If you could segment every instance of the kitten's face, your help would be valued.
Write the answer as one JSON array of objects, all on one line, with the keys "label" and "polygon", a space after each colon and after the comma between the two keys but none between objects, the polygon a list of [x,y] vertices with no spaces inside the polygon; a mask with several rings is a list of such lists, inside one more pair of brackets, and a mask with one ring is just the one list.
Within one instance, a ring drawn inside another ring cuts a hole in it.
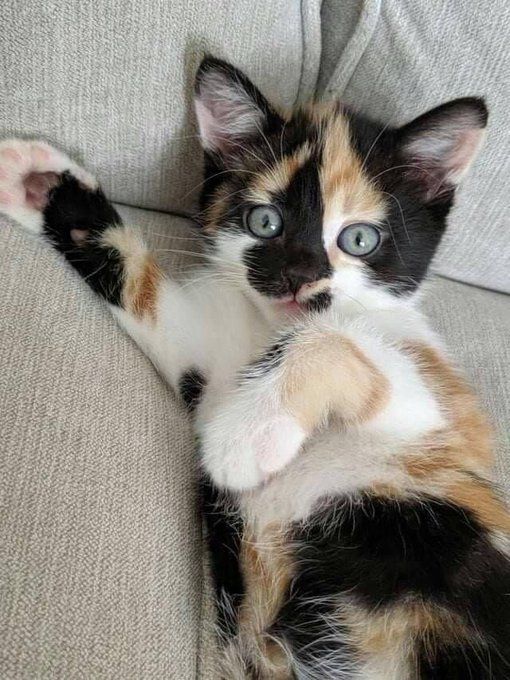
[{"label": "kitten's face", "polygon": [[255,302],[285,313],[329,305],[332,300],[389,300],[410,295],[422,280],[441,237],[457,183],[470,164],[483,137],[488,112],[480,99],[464,99],[446,104],[399,129],[382,126],[353,113],[337,103],[308,107],[287,118],[280,117],[244,75],[225,63],[206,58],[197,74],[196,109],[206,157],[206,182],[202,202],[203,227],[214,243],[217,256],[237,275]]}]

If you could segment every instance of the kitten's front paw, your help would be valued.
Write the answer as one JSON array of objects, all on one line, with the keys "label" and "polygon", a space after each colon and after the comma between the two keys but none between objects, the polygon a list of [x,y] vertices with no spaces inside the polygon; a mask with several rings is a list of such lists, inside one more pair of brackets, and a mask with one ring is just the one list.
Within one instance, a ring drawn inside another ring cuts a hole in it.
[{"label": "kitten's front paw", "polygon": [[223,408],[214,416],[201,425],[202,462],[209,475],[217,486],[237,491],[241,491],[254,488],[268,479],[270,475],[282,469],[298,452],[306,436],[306,432],[293,417],[285,413],[268,413],[259,407],[253,416],[245,416],[250,412],[240,407],[238,403],[231,407]]},{"label": "kitten's front paw", "polygon": [[40,233],[43,225],[43,211],[47,205],[49,193],[60,181],[63,174],[68,173],[89,190],[95,191],[98,185],[96,180],[88,172],[81,168],[64,154],[43,141],[33,140],[10,139],[0,142],[0,212],[15,220],[26,229],[34,233]]}]

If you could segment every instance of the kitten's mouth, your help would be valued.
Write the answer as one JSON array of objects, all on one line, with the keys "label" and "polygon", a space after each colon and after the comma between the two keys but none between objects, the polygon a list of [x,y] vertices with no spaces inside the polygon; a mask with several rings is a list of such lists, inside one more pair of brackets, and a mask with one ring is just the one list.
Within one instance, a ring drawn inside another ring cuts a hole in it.
[{"label": "kitten's mouth", "polygon": [[286,313],[292,314],[296,314],[306,310],[306,301],[298,301],[295,295],[290,294],[275,298],[273,300],[276,307],[280,310]]},{"label": "kitten's mouth", "polygon": [[330,295],[329,290],[322,290],[306,296],[300,295],[288,294],[273,298],[272,301],[276,308],[280,311],[287,314],[296,315],[303,312],[321,309],[328,306],[330,302]]}]

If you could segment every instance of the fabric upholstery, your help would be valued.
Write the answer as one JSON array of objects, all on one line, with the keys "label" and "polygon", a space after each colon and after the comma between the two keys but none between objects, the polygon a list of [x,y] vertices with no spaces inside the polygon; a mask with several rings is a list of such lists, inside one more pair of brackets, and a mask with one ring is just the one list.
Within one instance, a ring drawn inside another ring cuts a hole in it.
[{"label": "fabric upholstery", "polygon": [[436,329],[444,339],[453,359],[464,371],[488,414],[496,434],[496,455],[494,478],[501,486],[510,502],[510,347],[508,341],[510,330],[510,296],[436,277],[424,290],[423,306]]},{"label": "fabric upholstery", "polygon": [[[48,246],[4,223],[0,228],[0,478],[2,518],[0,538],[0,677],[7,680],[64,680],[217,679],[214,672],[213,609],[205,564],[201,562],[200,524],[195,499],[195,462],[188,418],[145,357],[115,324],[107,309]],[[510,334],[509,297],[442,279],[430,285],[424,299],[435,324],[470,377],[500,431],[497,476],[510,494],[509,393],[510,352],[507,340]],[[195,248],[193,226],[182,219],[163,214],[120,207],[124,220],[139,226],[157,248],[167,267],[178,275],[201,259],[194,255],[183,257],[179,251]]]},{"label": "fabric upholstery", "polygon": [[[147,359],[118,327],[104,305],[48,246],[0,222],[0,479],[1,499],[0,562],[0,677],[5,680],[41,680],[173,678],[181,680],[196,678],[201,630],[202,582],[200,528],[195,495],[195,461],[188,419]],[[160,233],[171,225],[175,233],[189,234],[177,218],[137,212],[138,221]]]},{"label": "fabric upholstery", "polygon": [[177,211],[193,210],[196,187],[201,181],[201,162],[191,106],[192,78],[204,51],[231,60],[253,77],[271,99],[283,106],[292,106],[299,97],[309,98],[313,93],[320,61],[320,1],[254,0],[189,1],[185,0],[100,0],[85,3],[80,0],[29,2],[6,0],[2,3],[0,66],[0,135],[40,135],[72,152],[100,177],[104,188],[113,199],[135,206]]},{"label": "fabric upholstery", "polygon": [[345,3],[334,0],[326,0],[322,10],[330,27],[351,23],[357,6],[359,18],[349,42],[342,41],[337,50],[336,68],[332,56],[338,37],[333,29],[323,28],[323,52],[326,58],[321,67],[320,94],[327,97],[337,96],[370,115],[399,125],[430,108],[452,98],[469,95],[485,96],[490,110],[488,136],[484,149],[464,184],[445,239],[435,264],[437,271],[445,276],[489,288],[510,292],[510,215],[508,197],[510,174],[510,133],[508,123],[508,103],[510,99],[510,4],[504,0],[458,0],[454,2],[403,0],[383,2],[379,0],[349,0]]}]

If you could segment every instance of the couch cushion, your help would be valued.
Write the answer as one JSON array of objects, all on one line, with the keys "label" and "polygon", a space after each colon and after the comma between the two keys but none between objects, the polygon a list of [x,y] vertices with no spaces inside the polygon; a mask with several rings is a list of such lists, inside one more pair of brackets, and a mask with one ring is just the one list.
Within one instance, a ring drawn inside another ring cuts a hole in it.
[{"label": "couch cushion", "polygon": [[276,103],[290,107],[300,95],[307,97],[313,93],[320,61],[320,0],[256,0],[223,0],[219,2],[190,2],[186,0],[110,0],[53,2],[5,0],[2,4],[2,46],[0,50],[0,136],[14,134],[43,136],[81,158],[89,168],[96,171],[109,196],[126,204],[177,211],[193,209],[193,199],[201,179],[201,161],[191,106],[192,79],[204,50],[232,61],[245,70]]},{"label": "couch cushion", "polygon": [[[195,460],[188,419],[147,359],[118,327],[108,311],[63,260],[45,244],[0,223],[0,477],[2,520],[0,543],[0,581],[2,592],[0,612],[0,677],[9,680],[58,680],[122,678],[126,680],[179,678],[185,680],[196,678],[202,599],[201,541],[195,494]],[[177,218],[136,211],[136,222],[160,232],[188,238],[187,224]],[[177,249],[184,242],[176,238]]]},{"label": "couch cushion", "polygon": [[510,335],[510,296],[436,277],[424,290],[423,305],[436,329],[445,340],[452,358],[462,367],[490,418],[496,433],[496,462],[494,477],[504,490],[510,502],[510,346],[508,342]]},{"label": "couch cushion", "polygon": [[373,116],[399,124],[446,100],[465,95],[480,95],[486,97],[490,111],[487,143],[460,192],[458,206],[453,212],[449,229],[435,264],[437,271],[445,276],[510,293],[510,248],[508,242],[510,227],[508,188],[510,180],[510,136],[508,132],[508,102],[510,98],[510,49],[510,4],[505,0],[484,0],[474,3],[470,0],[416,2],[416,0],[366,0],[347,0],[346,6],[333,0],[326,0],[322,11],[328,15],[329,26],[343,25],[345,17],[352,24],[353,6],[361,7],[358,23],[349,42],[340,43],[335,70],[331,53],[336,35],[333,29],[323,33],[325,53],[328,57],[321,70],[322,95],[340,97],[346,102]]}]

